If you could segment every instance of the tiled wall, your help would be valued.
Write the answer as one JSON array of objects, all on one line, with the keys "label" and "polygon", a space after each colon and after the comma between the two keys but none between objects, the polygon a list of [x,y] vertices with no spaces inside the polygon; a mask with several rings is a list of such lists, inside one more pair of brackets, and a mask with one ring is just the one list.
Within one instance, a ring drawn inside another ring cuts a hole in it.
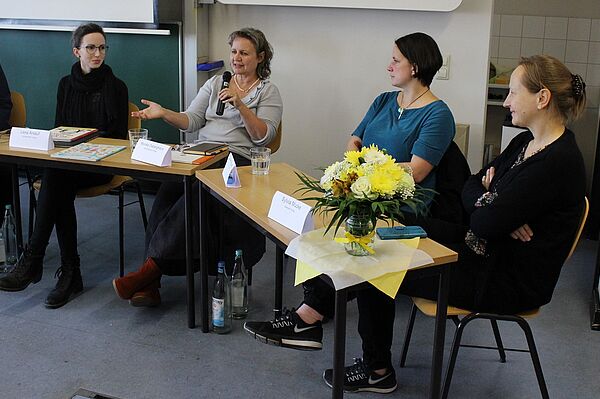
[{"label": "tiled wall", "polygon": [[490,61],[496,65],[507,67],[515,67],[520,57],[538,54],[549,54],[564,62],[571,71],[581,75],[587,84],[588,107],[597,109],[600,102],[600,19],[510,15],[497,15],[493,17],[490,47]]}]

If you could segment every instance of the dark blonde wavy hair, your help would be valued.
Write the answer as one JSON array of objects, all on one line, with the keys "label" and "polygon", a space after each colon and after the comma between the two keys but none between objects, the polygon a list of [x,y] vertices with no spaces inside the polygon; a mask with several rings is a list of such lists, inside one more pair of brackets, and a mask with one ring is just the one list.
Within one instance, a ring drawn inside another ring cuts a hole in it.
[{"label": "dark blonde wavy hair", "polygon": [[525,57],[520,60],[519,65],[523,67],[524,73],[522,83],[530,93],[536,93],[545,88],[550,91],[551,97],[549,107],[565,122],[576,120],[583,112],[585,108],[586,100],[585,84],[580,76],[572,74],[566,66],[560,60],[548,55],[536,55],[529,57]]},{"label": "dark blonde wavy hair", "polygon": [[264,54],[263,61],[258,64],[257,69],[257,74],[259,78],[264,79],[268,78],[271,73],[271,69],[270,65],[273,55],[273,49],[263,33],[257,29],[248,27],[233,32],[229,35],[228,44],[231,46],[234,40],[239,37],[245,38],[252,42],[255,48],[257,55]]}]

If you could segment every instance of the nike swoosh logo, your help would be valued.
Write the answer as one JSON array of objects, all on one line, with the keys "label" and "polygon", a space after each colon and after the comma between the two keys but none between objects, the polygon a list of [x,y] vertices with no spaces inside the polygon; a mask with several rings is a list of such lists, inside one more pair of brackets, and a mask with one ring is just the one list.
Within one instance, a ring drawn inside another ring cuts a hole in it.
[{"label": "nike swoosh logo", "polygon": [[296,333],[300,333],[317,327],[318,326],[313,325],[306,327],[302,328],[298,328],[298,327],[296,324],[294,327],[294,332]]},{"label": "nike swoosh logo", "polygon": [[373,379],[372,376],[369,376],[368,382],[371,386],[372,385],[376,384],[389,377],[390,374],[389,373],[385,375],[380,377],[381,378]]}]

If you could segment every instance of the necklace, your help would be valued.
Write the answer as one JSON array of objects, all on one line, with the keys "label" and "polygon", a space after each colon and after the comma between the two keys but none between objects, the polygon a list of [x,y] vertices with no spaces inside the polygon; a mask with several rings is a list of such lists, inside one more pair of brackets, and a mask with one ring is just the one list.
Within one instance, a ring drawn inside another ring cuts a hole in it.
[{"label": "necklace", "polygon": [[237,88],[242,92],[247,93],[260,81],[260,77],[255,80],[247,89],[244,89],[240,87],[237,81],[237,76],[239,75],[235,75],[234,78],[234,82]]},{"label": "necklace", "polygon": [[409,108],[409,107],[429,91],[430,90],[429,88],[426,90],[410,102],[407,106],[403,107],[402,104],[404,96],[404,92],[403,90],[399,108],[398,109],[399,114],[398,119],[400,119],[405,109]]}]

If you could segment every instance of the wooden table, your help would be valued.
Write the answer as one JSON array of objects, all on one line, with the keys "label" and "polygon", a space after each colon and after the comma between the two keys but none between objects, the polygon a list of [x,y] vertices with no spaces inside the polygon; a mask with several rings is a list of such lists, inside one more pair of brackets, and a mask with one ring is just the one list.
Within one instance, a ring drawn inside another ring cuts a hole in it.
[{"label": "wooden table", "polygon": [[[192,199],[191,190],[195,172],[199,169],[208,167],[226,156],[227,152],[221,153],[211,160],[200,165],[173,163],[171,167],[159,167],[137,161],[131,160],[131,152],[128,140],[123,140],[103,138],[96,138],[90,143],[118,145],[127,146],[124,150],[96,162],[61,159],[50,157],[52,153],[60,151],[65,148],[58,148],[48,151],[40,151],[12,148],[8,147],[8,137],[4,136],[0,142],[0,163],[11,164],[12,170],[14,204],[20,204],[17,170],[19,166],[51,167],[60,169],[116,175],[126,175],[138,178],[163,181],[181,181],[184,187],[185,208],[186,258],[188,328],[195,328],[194,298],[193,259]],[[21,249],[23,247],[20,206],[15,206],[15,215],[18,241]]]},{"label": "wooden table", "polygon": [[[297,234],[267,217],[273,195],[279,191],[297,198],[298,194],[293,193],[300,187],[299,180],[295,174],[298,170],[284,163],[272,164],[268,175],[264,176],[251,175],[251,167],[239,167],[238,172],[242,187],[237,189],[225,187],[221,173],[222,169],[196,171],[196,176],[200,181],[200,198],[201,292],[201,314],[203,331],[208,332],[208,308],[207,265],[203,255],[206,251],[206,242],[203,238],[207,234],[206,203],[210,194],[254,226],[259,231],[274,242],[277,248],[275,277],[276,281],[275,300],[275,311],[280,310],[282,303],[283,259],[285,250],[290,242]],[[430,393],[430,398],[437,398],[440,394],[446,319],[447,301],[449,282],[447,265],[457,260],[458,254],[430,239],[421,239],[418,248],[429,254],[434,260],[433,264],[414,269],[411,273],[434,273],[440,276],[437,313],[435,325]],[[343,396],[343,382],[344,374],[346,311],[347,295],[349,291],[358,287],[350,287],[336,292],[333,375],[334,373],[332,396],[337,399]],[[315,216],[315,227],[323,226],[323,220]]]}]

